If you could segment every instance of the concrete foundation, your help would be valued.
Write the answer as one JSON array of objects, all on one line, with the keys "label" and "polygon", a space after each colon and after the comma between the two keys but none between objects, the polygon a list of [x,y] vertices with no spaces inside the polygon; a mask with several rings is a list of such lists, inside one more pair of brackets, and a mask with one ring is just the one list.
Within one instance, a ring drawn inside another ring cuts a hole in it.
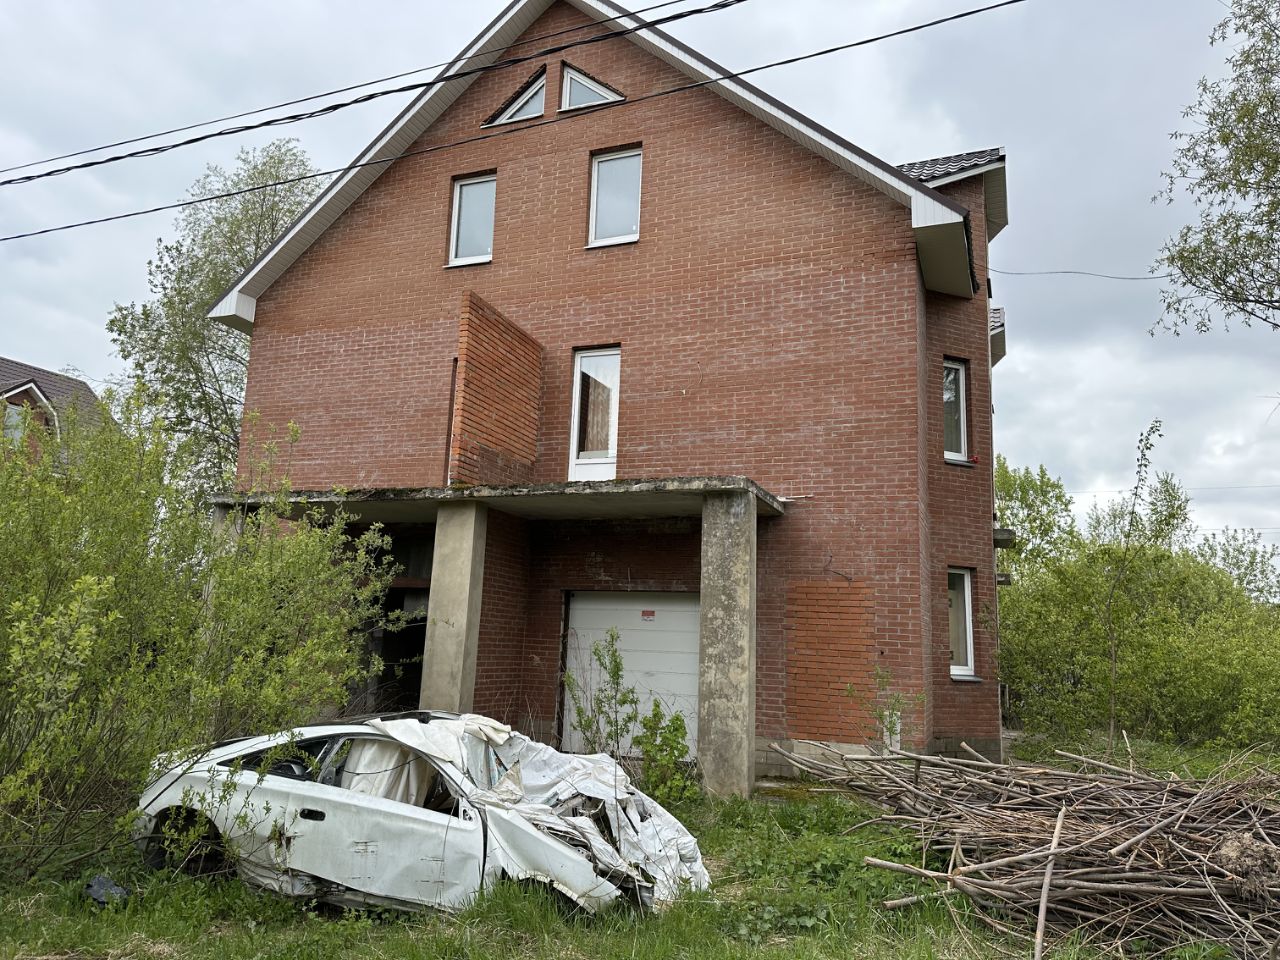
[{"label": "concrete foundation", "polygon": [[756,510],[753,496],[747,491],[706,493],[702,513],[698,758],[705,788],[714,795],[749,795],[754,781],[755,735],[756,615]]},{"label": "concrete foundation", "polygon": [[475,502],[451,502],[440,505],[436,521],[422,681],[419,708],[466,712],[472,710],[482,598],[487,526],[487,505]]}]

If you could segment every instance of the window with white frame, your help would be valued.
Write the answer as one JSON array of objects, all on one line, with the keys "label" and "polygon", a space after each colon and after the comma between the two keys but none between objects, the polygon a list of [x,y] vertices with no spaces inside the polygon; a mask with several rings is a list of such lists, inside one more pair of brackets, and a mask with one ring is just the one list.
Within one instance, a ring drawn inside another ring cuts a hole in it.
[{"label": "window with white frame", "polygon": [[639,233],[642,153],[638,148],[624,151],[594,156],[592,163],[589,246],[601,246],[638,240]]},{"label": "window with white frame", "polygon": [[3,434],[4,439],[16,444],[21,438],[23,434],[23,410],[21,406],[0,400],[0,403],[4,403],[4,411]]},{"label": "window with white frame", "polygon": [[951,460],[968,460],[966,396],[967,365],[963,361],[945,360],[943,367],[943,412],[944,456]]},{"label": "window with white frame", "polygon": [[620,373],[620,348],[576,351],[574,359],[570,456],[568,479],[572,481],[615,479]]},{"label": "window with white frame", "polygon": [[536,118],[543,115],[545,107],[545,98],[546,78],[544,73],[523,92],[516,97],[510,105],[490,121],[488,125],[495,125]]},{"label": "window with white frame", "polygon": [[496,174],[454,180],[449,265],[490,262],[492,258],[496,185]]},{"label": "window with white frame", "polygon": [[949,568],[947,574],[950,646],[950,672],[953,677],[974,677],[974,658],[972,616],[972,570],[959,568]]},{"label": "window with white frame", "polygon": [[603,103],[620,101],[624,99],[620,94],[572,67],[565,65],[562,72],[561,85],[561,98],[560,111],[567,111]]}]

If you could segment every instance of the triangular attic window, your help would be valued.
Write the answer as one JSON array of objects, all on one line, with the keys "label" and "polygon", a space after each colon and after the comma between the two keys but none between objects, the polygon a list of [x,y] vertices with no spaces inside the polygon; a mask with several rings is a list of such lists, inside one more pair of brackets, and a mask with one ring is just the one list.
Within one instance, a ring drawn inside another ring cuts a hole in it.
[{"label": "triangular attic window", "polygon": [[603,103],[624,100],[623,95],[570,66],[565,65],[563,69],[561,88],[561,110],[570,110]]},{"label": "triangular attic window", "polygon": [[524,91],[516,96],[510,104],[489,121],[489,125],[506,123],[535,118],[543,115],[545,107],[545,91],[546,79],[544,73]]}]

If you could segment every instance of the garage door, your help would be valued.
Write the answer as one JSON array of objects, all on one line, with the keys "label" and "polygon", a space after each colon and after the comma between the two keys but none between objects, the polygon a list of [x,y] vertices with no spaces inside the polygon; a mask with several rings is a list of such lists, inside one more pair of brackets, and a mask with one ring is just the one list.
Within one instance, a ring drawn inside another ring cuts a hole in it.
[{"label": "garage door", "polygon": [[[609,628],[617,628],[620,636],[619,649],[623,659],[625,685],[636,687],[642,714],[650,711],[654,698],[661,702],[668,715],[677,710],[684,714],[691,756],[695,751],[697,731],[699,634],[699,596],[695,593],[577,592],[570,595],[565,669],[590,691],[600,682],[600,671],[592,659],[592,644],[604,639]],[[581,736],[572,728],[573,706],[566,690],[564,697],[564,722],[562,732],[564,748],[570,752],[582,749]]]}]

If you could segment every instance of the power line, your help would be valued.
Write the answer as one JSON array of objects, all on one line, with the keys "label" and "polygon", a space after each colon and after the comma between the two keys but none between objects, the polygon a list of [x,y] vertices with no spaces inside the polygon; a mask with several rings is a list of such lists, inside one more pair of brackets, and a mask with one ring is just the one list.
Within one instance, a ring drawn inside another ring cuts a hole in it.
[{"label": "power line", "polygon": [[639,31],[706,13],[717,12],[742,3],[747,0],[717,0],[706,6],[678,12],[646,22],[598,35],[564,43],[486,65],[435,77],[429,80],[365,94],[358,97],[302,112],[200,134],[180,141],[145,148],[0,181],[0,187],[17,185],[131,159],[151,157],[220,137],[231,136],[266,128],[287,125],[328,115],[347,108],[401,93],[420,91],[452,81],[485,73],[505,69],[568,50],[626,36]]},{"label": "power line", "polygon": [[[29,168],[188,131],[218,123],[223,123],[309,102],[400,79],[430,70],[448,67],[454,60],[416,68],[373,80],[366,81],[303,97],[195,123],[187,124],[150,134],[128,138],[101,145],[7,167],[0,167],[0,175]],[[569,28],[533,37],[518,44],[522,46],[585,30],[591,27],[618,20],[627,15],[636,15],[671,6],[689,0],[665,0],[663,2]],[[510,48],[487,48],[474,52],[473,57]]]},{"label": "power line", "polygon": [[1142,281],[1166,279],[1172,278],[1173,274],[1146,275],[1132,276],[1107,274],[1088,271],[1076,270],[1019,271],[1008,271],[989,268],[989,272],[998,274],[1016,276],[1074,275],[1126,281]]},{"label": "power line", "polygon": [[0,237],[1,243],[174,210],[222,199],[226,199],[313,179],[331,176],[374,165],[387,165],[401,160],[523,132],[577,119],[604,110],[621,108],[751,74],[820,57],[923,30],[990,11],[1022,3],[1028,0],[1004,0],[996,3],[872,37],[777,61],[633,98],[581,109],[572,113],[447,143],[405,152],[393,157],[354,163],[346,166],[201,198],[195,198],[135,211]]},{"label": "power line", "polygon": [[[1229,485],[1184,487],[1180,488],[1187,491],[1243,490],[1250,489],[1271,489],[1280,488],[1280,484],[1258,484],[1254,485]],[[1113,493],[1125,493],[1130,492],[1131,488],[1121,488],[1119,489],[1070,490],[1064,492],[1073,495],[1102,494]]]}]

